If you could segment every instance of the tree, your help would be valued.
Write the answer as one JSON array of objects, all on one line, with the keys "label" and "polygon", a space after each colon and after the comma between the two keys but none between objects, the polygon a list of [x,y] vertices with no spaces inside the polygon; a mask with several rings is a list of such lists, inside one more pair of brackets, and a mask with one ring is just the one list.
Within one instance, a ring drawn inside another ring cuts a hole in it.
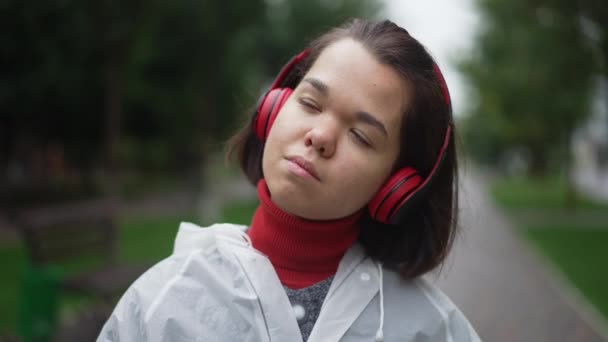
[{"label": "tree", "polygon": [[561,16],[567,16],[576,18],[579,23],[579,28],[581,32],[596,51],[593,60],[598,69],[604,76],[608,76],[608,4],[602,1],[588,0],[571,1],[561,0],[539,0],[538,5],[556,12]]},{"label": "tree", "polygon": [[58,155],[73,172],[65,172],[68,178],[90,178],[96,169],[120,167],[136,168],[140,172],[175,172],[198,169],[206,152],[219,149],[228,132],[234,128],[245,109],[253,105],[265,81],[274,75],[290,55],[302,48],[305,40],[351,16],[372,16],[378,8],[379,0],[334,1],[206,0],[147,1],[135,0],[84,1],[68,0],[57,1],[9,0],[2,3],[2,20],[8,29],[0,33],[3,43],[0,47],[3,77],[0,82],[0,187],[11,179],[9,170],[25,170],[20,183],[50,182],[46,154]]},{"label": "tree", "polygon": [[538,175],[546,174],[554,167],[562,167],[568,163],[568,143],[573,130],[579,122],[587,116],[589,108],[589,100],[597,67],[593,62],[593,53],[580,26],[580,18],[537,3],[520,0],[479,0],[478,5],[485,20],[482,30],[476,38],[475,51],[471,58],[461,62],[461,68],[478,94],[477,99],[465,124],[465,136],[469,139],[468,144],[475,146],[481,141],[491,141],[494,146],[504,149],[515,147],[527,150],[530,157],[531,173]]}]

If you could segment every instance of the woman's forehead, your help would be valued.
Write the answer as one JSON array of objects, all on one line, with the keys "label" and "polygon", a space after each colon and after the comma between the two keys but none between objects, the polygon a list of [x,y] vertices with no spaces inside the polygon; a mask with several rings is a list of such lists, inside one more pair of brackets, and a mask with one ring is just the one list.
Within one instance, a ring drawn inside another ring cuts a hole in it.
[{"label": "woman's forehead", "polygon": [[[365,107],[356,109],[376,113],[383,116],[386,123],[390,125],[400,122],[401,116],[408,107],[410,100],[409,84],[391,67],[378,61],[375,56],[368,52],[362,44],[351,39],[344,39],[329,45],[319,56],[303,79],[313,80],[326,89],[325,93],[330,97],[348,100],[349,104],[355,107]],[[316,88],[311,82],[301,82],[299,87]]]}]

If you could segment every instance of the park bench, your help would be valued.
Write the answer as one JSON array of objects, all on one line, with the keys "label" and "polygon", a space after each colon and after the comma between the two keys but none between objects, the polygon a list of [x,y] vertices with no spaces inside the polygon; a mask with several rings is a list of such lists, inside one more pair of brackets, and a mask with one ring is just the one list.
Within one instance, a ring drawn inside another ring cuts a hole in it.
[{"label": "park bench", "polygon": [[33,266],[44,266],[58,264],[83,263],[87,264],[86,269],[73,275],[67,276],[61,280],[60,286],[64,291],[75,292],[100,298],[110,303],[120,294],[141,274],[150,266],[118,263],[117,256],[116,201],[110,200],[96,200],[86,202],[21,211],[17,219],[17,224],[29,254],[29,260]]},{"label": "park bench", "polygon": [[60,298],[66,295],[83,295],[94,303],[79,311],[72,320],[60,323],[53,334],[53,341],[77,341],[94,340],[115,304],[118,298],[138,276],[144,272],[150,265],[121,263],[117,259],[116,201],[108,200],[97,200],[73,204],[26,210],[22,210],[16,217],[15,224],[27,250],[31,267],[42,270],[50,266],[61,271],[57,278]]}]

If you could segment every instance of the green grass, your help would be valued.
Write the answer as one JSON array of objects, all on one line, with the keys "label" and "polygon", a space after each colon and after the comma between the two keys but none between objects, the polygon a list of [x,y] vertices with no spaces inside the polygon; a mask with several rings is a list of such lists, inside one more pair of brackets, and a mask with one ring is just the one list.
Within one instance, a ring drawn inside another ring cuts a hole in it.
[{"label": "green grass", "polygon": [[232,223],[239,224],[249,225],[254,212],[258,205],[258,201],[256,200],[254,201],[238,201],[230,204],[225,207],[222,216],[224,222],[228,222]]},{"label": "green grass", "polygon": [[158,261],[170,255],[179,225],[181,221],[197,222],[193,215],[189,215],[184,217],[157,217],[133,218],[125,220],[122,224],[119,234],[119,259],[126,261],[133,262]]},{"label": "green grass", "polygon": [[[119,224],[118,245],[118,256],[121,261],[149,263],[151,265],[170,255],[173,247],[174,241],[180,221],[198,222],[194,214],[178,217],[139,217],[122,220]],[[3,279],[0,283],[0,335],[5,332],[15,332],[17,323],[17,313],[22,275],[27,265],[27,258],[25,249],[22,243],[18,242],[13,245],[0,247],[0,267],[3,272]],[[252,215],[257,205],[257,201],[250,202],[236,202],[226,206],[222,214],[222,222],[228,222],[244,224],[249,224]],[[63,268],[62,272],[69,272],[74,269],[82,269],[82,263],[78,262]],[[78,302],[68,301],[67,307],[78,306]],[[66,303],[64,301],[62,311],[65,311]]]},{"label": "green grass", "polygon": [[542,180],[534,179],[502,179],[491,185],[491,194],[497,204],[505,210],[519,227],[524,237],[549,258],[604,316],[608,318],[608,275],[605,271],[608,260],[608,203],[594,201],[579,195],[577,206],[573,208],[566,208],[566,185],[555,177]]},{"label": "green grass", "polygon": [[605,272],[608,259],[608,222],[603,229],[586,229],[579,227],[564,226],[550,227],[530,227],[530,229],[524,229],[525,235],[541,250],[552,259],[558,267],[584,294],[604,316],[608,318],[608,272]]},{"label": "green grass", "polygon": [[[567,201],[567,185],[562,179],[555,177],[550,177],[545,179],[518,178],[514,179],[502,179],[493,183],[491,189],[491,193],[494,198],[502,207],[510,209],[525,209],[529,208],[558,209],[562,209],[566,207]],[[608,203],[603,203],[589,199],[583,196],[578,196],[576,204],[576,209],[604,209],[608,210]]]}]

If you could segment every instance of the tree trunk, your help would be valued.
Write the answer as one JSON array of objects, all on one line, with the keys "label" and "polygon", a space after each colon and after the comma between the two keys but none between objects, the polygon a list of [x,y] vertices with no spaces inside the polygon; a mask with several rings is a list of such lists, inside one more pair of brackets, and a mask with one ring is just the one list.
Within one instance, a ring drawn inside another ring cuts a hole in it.
[{"label": "tree trunk", "polygon": [[573,167],[572,162],[573,158],[568,144],[566,144],[563,166],[564,170],[564,174],[566,185],[565,201],[564,202],[565,207],[569,209],[574,209],[578,207],[579,202],[579,198],[578,194],[574,180],[574,176],[572,172]]},{"label": "tree trunk", "polygon": [[531,155],[530,166],[529,171],[531,175],[536,178],[541,178],[546,176],[548,168],[548,161],[545,149],[536,146],[532,146],[530,149]]},{"label": "tree trunk", "polygon": [[119,174],[118,155],[118,148],[121,131],[122,109],[122,80],[120,60],[119,56],[121,52],[116,51],[109,51],[109,55],[105,69],[105,129],[105,164],[106,186],[110,195],[117,195],[118,191],[118,178]]}]

